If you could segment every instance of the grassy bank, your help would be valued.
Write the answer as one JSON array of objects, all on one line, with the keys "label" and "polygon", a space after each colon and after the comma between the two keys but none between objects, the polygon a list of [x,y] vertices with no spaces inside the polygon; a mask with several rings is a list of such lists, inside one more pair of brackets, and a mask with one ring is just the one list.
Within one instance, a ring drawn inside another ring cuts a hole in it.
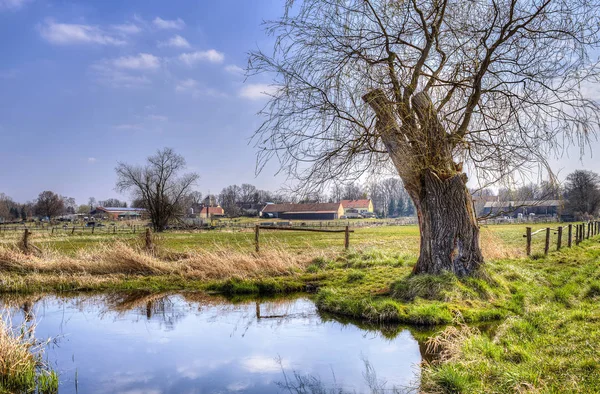
[{"label": "grassy bank", "polygon": [[56,374],[48,369],[42,362],[42,345],[37,343],[32,334],[33,328],[22,326],[15,329],[11,327],[10,323],[0,317],[0,393],[54,393],[58,392],[58,378]]},{"label": "grassy bank", "polygon": [[[540,254],[544,242],[534,243],[533,258],[524,257],[523,226],[495,226],[482,229],[482,243],[487,261],[486,268],[473,278],[458,278],[452,275],[414,277],[410,275],[418,252],[418,233],[415,226],[360,229],[353,233],[350,252],[343,252],[339,234],[266,233],[261,254],[254,254],[252,244],[253,234],[244,232],[220,233],[179,233],[162,235],[154,252],[144,252],[138,238],[105,240],[74,250],[66,247],[64,237],[42,237],[33,240],[42,252],[29,255],[19,252],[14,241],[0,244],[0,286],[3,291],[141,289],[152,291],[194,289],[217,291],[229,294],[256,294],[307,290],[313,292],[320,311],[377,322],[393,322],[424,325],[453,324],[430,342],[440,355],[438,360],[424,366],[421,375],[424,392],[456,393],[560,392],[600,392],[600,244],[598,238],[585,241],[579,246],[551,253],[547,258]],[[494,321],[497,328],[485,333],[460,325]]]}]

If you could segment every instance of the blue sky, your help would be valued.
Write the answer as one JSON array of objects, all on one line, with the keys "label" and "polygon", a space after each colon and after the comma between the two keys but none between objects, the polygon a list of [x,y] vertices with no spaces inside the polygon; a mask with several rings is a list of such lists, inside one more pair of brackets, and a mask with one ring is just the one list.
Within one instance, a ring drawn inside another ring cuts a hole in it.
[{"label": "blue sky", "polygon": [[[114,170],[117,161],[140,163],[157,149],[168,146],[186,157],[190,170],[200,173],[198,191],[217,193],[228,184],[249,182],[261,188],[276,190],[284,181],[283,176],[275,177],[276,162],[254,178],[255,148],[248,141],[261,119],[255,115],[265,102],[263,92],[269,89],[266,77],[245,81],[241,73],[246,64],[248,51],[257,47],[268,48],[273,45],[261,26],[262,21],[282,15],[283,0],[221,0],[217,1],[101,0],[78,1],[56,0],[0,0],[0,139],[3,148],[0,157],[0,190],[19,201],[33,200],[42,190],[52,190],[63,195],[73,196],[82,204],[92,195],[100,200],[119,195],[114,190],[115,179]],[[579,159],[579,152],[575,147],[552,165],[564,175],[576,168],[600,169],[587,153],[586,166]]]},{"label": "blue sky", "polygon": [[265,102],[262,92],[268,89],[268,80],[259,78],[244,82],[242,70],[246,65],[248,50],[271,45],[261,26],[262,20],[275,17],[282,12],[282,1],[159,1],[137,0],[68,1],[58,0],[0,0],[0,134],[3,148],[0,157],[0,190],[20,201],[34,199],[40,191],[48,189],[76,198],[79,203],[85,203],[90,195],[100,199],[116,196],[114,168],[118,161],[140,163],[158,148],[169,146],[187,158],[189,169],[200,173],[199,191],[217,193],[228,184],[248,182],[263,188],[277,189],[284,179],[273,176],[277,169],[274,165],[258,177],[254,176],[255,151],[248,141],[261,119],[255,115]]}]

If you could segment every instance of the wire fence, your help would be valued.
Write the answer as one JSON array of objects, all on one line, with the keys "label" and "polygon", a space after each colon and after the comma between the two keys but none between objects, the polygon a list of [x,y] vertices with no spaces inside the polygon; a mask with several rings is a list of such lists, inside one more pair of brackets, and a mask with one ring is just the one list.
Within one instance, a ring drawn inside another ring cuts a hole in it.
[{"label": "wire fence", "polygon": [[548,227],[533,231],[531,227],[526,227],[526,232],[523,236],[526,240],[526,252],[527,256],[532,256],[532,247],[537,239],[543,240],[543,252],[547,256],[554,244],[557,251],[564,247],[572,247],[573,243],[578,246],[582,241],[600,234],[600,221],[588,221],[588,222],[563,225],[555,228]]}]

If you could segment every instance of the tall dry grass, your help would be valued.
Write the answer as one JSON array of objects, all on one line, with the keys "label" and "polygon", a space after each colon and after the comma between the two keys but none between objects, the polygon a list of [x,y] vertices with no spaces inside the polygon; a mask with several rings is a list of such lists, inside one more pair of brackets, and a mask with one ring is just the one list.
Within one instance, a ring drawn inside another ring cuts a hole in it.
[{"label": "tall dry grass", "polygon": [[201,279],[254,278],[268,276],[288,275],[298,271],[310,264],[315,257],[325,257],[326,251],[307,250],[300,255],[289,252],[284,247],[274,244],[264,248],[260,253],[250,253],[232,250],[220,245],[210,250],[194,250],[173,254],[162,254],[149,252],[138,246],[132,246],[119,242],[104,244],[93,249],[80,250],[75,256],[66,256],[58,252],[47,250],[32,254],[23,253],[16,245],[0,245],[0,271],[39,274],[57,274],[108,275],[115,274],[138,275],[179,275],[186,278]]},{"label": "tall dry grass", "polygon": [[23,325],[13,328],[7,313],[2,313],[0,317],[0,393],[19,392],[35,392],[44,393],[57,392],[58,386],[58,379],[55,373],[47,369],[41,361],[41,355],[44,345],[36,341],[33,336],[34,325],[27,326]]},{"label": "tall dry grass", "polygon": [[489,260],[506,259],[522,257],[524,253],[522,250],[514,246],[507,245],[499,236],[489,229],[483,227],[480,232],[480,245],[485,259]]}]

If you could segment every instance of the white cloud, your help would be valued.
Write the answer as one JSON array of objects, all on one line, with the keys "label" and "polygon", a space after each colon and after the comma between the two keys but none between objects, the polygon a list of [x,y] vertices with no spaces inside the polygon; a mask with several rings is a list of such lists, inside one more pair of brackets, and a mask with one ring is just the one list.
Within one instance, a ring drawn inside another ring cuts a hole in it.
[{"label": "white cloud", "polygon": [[250,357],[241,361],[241,366],[247,371],[251,373],[271,373],[280,372],[282,368],[288,368],[290,363],[285,360],[279,360],[272,358],[259,355],[257,356]]},{"label": "white cloud", "polygon": [[131,35],[140,33],[143,29],[132,23],[125,23],[127,24],[113,25],[112,27],[114,30],[120,33],[127,35]]},{"label": "white cloud", "polygon": [[153,22],[153,23],[157,28],[162,29],[172,29],[179,30],[183,29],[186,25],[184,21],[180,18],[179,18],[175,20],[165,20],[159,17],[156,17]]},{"label": "white cloud", "polygon": [[267,98],[267,96],[275,94],[278,88],[276,86],[264,84],[246,84],[239,92],[240,97],[252,100],[257,100]]},{"label": "white cloud", "polygon": [[213,63],[222,63],[224,59],[224,54],[213,49],[205,51],[199,51],[187,53],[184,53],[179,56],[180,61],[187,65],[191,67],[197,63],[207,61]]},{"label": "white cloud", "polygon": [[245,72],[246,71],[242,68],[236,65],[228,65],[225,67],[225,71],[230,72],[228,73],[239,75],[243,75]]},{"label": "white cloud", "polygon": [[97,159],[93,157],[90,157],[87,159],[88,163],[92,163],[90,164],[96,163]]},{"label": "white cloud", "polygon": [[24,6],[24,5],[33,0],[0,0],[0,11],[5,10],[16,10]]},{"label": "white cloud", "polygon": [[112,60],[112,63],[116,68],[132,70],[155,70],[159,68],[161,63],[160,58],[148,53],[139,53],[138,55],[130,56],[126,56],[122,57]]},{"label": "white cloud", "polygon": [[191,47],[188,41],[183,37],[179,35],[175,35],[175,36],[166,41],[164,41],[158,42],[158,47],[164,47],[185,48],[189,48]]},{"label": "white cloud", "polygon": [[197,81],[193,79],[185,79],[187,80],[183,80],[176,83],[175,90],[178,92],[188,91],[192,90],[197,89],[198,85]]},{"label": "white cloud", "polygon": [[129,131],[129,130],[133,131],[138,130],[142,130],[142,125],[138,124],[120,124],[113,127],[118,130],[125,130]]},{"label": "white cloud", "polygon": [[147,116],[148,119],[154,121],[164,122],[168,121],[168,117],[163,115],[158,115],[152,114]]},{"label": "white cloud", "polygon": [[96,64],[91,67],[91,69],[95,75],[97,81],[101,84],[116,88],[137,88],[149,85],[151,81],[145,76],[132,75],[128,73],[105,64]]},{"label": "white cloud", "polygon": [[89,25],[57,23],[49,19],[46,23],[39,28],[41,36],[50,43],[61,45],[82,44],[115,45],[114,46],[127,44],[124,40],[108,33],[98,27]]},{"label": "white cloud", "polygon": [[197,80],[191,79],[185,79],[177,82],[175,86],[175,91],[181,93],[189,93],[195,98],[202,96],[222,97],[226,97],[226,94],[218,90],[211,88],[207,88],[201,87]]}]

